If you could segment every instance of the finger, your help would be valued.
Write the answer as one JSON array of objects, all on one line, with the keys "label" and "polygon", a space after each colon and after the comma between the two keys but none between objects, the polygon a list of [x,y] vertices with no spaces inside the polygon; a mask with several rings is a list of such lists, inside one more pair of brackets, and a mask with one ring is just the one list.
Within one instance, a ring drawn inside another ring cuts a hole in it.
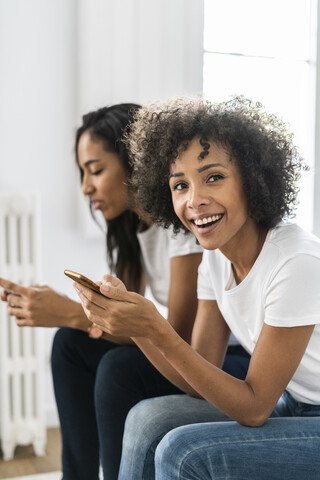
[{"label": "finger", "polygon": [[29,326],[29,324],[26,319],[20,317],[16,317],[16,318],[15,322],[18,327],[22,327]]},{"label": "finger", "polygon": [[87,308],[86,302],[88,302],[87,298],[82,301],[80,297],[81,295],[80,293],[79,296],[82,306],[84,312],[90,322],[92,322],[92,325],[104,331],[107,331],[106,327],[103,321],[101,312],[105,313],[105,311],[101,309],[97,312],[94,310],[99,308],[95,307],[92,303],[90,308]]},{"label": "finger", "polygon": [[[95,306],[98,309],[103,310],[104,308],[105,307],[101,305],[101,301],[105,301],[102,296],[97,293],[94,292],[90,289],[76,282],[75,281],[73,285],[76,291],[83,306],[84,306],[91,311],[92,311]],[[99,302],[100,299],[100,304]]]},{"label": "finger", "polygon": [[123,282],[118,278],[108,274],[103,277],[103,284],[110,284],[111,286],[125,291],[127,289]]},{"label": "finger", "polygon": [[7,311],[10,316],[12,316],[17,317],[17,316],[25,318],[24,312],[22,311],[21,307],[16,307],[9,304],[7,306]]},{"label": "finger", "polygon": [[19,295],[23,295],[27,290],[27,288],[10,281],[3,278],[0,278],[0,286],[2,287],[9,292],[12,293]]},{"label": "finger", "polygon": [[105,274],[102,278],[103,283],[111,283],[111,285],[114,280],[119,280],[117,279],[113,276],[109,274]]},{"label": "finger", "polygon": [[23,300],[21,296],[15,294],[9,293],[7,295],[7,301],[10,306],[13,307],[21,308],[22,306]]},{"label": "finger", "polygon": [[102,294],[111,299],[124,302],[133,303],[135,304],[137,299],[137,294],[133,292],[129,292],[125,290],[120,289],[113,286],[109,283],[105,283],[99,287]]},{"label": "finger", "polygon": [[99,325],[94,322],[92,322],[92,326],[98,328],[100,328],[100,325]]},{"label": "finger", "polygon": [[3,301],[7,301],[7,297],[9,293],[8,291],[4,290],[3,290],[0,295],[1,300]]}]

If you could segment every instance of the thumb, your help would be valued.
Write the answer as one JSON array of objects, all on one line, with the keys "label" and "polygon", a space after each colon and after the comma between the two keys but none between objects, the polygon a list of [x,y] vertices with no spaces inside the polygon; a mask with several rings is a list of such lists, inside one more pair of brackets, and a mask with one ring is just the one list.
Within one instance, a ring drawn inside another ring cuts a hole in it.
[{"label": "thumb", "polygon": [[134,301],[132,297],[135,296],[135,293],[126,291],[113,286],[110,282],[107,282],[100,285],[100,292],[107,297],[114,300],[132,303],[134,303]]},{"label": "thumb", "polygon": [[107,274],[103,276],[103,281],[101,282],[105,284],[109,284],[112,286],[122,290],[126,290],[126,288],[124,284],[120,279],[109,274]]}]

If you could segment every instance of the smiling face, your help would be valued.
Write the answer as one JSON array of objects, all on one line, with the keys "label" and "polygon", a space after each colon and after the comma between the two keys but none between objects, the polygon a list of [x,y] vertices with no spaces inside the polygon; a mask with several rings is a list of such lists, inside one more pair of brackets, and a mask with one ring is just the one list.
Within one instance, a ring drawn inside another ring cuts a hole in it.
[{"label": "smiling face", "polygon": [[235,160],[231,160],[230,156],[226,150],[211,142],[208,153],[202,160],[199,156],[203,149],[197,137],[189,145],[186,151],[182,152],[176,161],[171,165],[170,174],[170,187],[172,194],[172,199],[175,212],[182,222],[197,238],[201,246],[208,250],[219,249],[228,256],[230,251],[234,252],[249,241],[252,231],[258,229],[248,212],[246,198],[243,190],[240,172]]},{"label": "smiling face", "polygon": [[116,153],[105,151],[103,142],[99,140],[93,141],[89,132],[87,131],[81,135],[78,145],[78,152],[79,166],[83,173],[82,188],[83,194],[90,196],[90,201],[94,210],[100,210],[106,220],[110,220],[114,219],[123,213],[128,209],[128,189],[126,185],[126,173],[120,158]]}]

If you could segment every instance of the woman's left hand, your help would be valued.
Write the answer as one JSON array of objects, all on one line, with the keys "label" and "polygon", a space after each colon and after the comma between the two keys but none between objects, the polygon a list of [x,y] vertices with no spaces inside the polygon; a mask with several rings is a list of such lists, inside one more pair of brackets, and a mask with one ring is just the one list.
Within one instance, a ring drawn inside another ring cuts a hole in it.
[{"label": "woman's left hand", "polygon": [[103,295],[100,295],[81,285],[75,282],[74,287],[77,292],[83,308],[86,315],[90,321],[107,333],[116,336],[139,337],[145,337],[151,339],[157,335],[163,323],[167,323],[158,311],[153,303],[137,293],[127,291],[123,283],[118,279],[109,275],[105,275],[100,285],[100,290]]}]

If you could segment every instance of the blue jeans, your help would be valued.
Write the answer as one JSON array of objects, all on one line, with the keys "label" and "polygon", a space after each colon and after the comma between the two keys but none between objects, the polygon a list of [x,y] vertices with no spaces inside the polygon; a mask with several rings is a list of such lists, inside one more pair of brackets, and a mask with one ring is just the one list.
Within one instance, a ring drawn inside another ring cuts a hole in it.
[{"label": "blue jeans", "polygon": [[[130,409],[144,399],[165,395],[182,394],[180,390],[163,377],[152,365],[136,346],[120,346],[109,341],[92,339],[84,332],[67,328],[61,328],[56,332],[52,350],[52,370],[55,394],[59,415],[62,439],[62,458],[63,480],[99,480],[99,463],[101,463],[105,479],[110,480],[118,478],[122,447],[122,442],[125,420]],[[224,363],[224,370],[239,378],[245,378],[250,358],[248,354],[240,347],[230,347]]]},{"label": "blue jeans", "polygon": [[126,422],[119,480],[250,480],[320,480],[320,406],[312,406],[297,402],[285,391],[271,417],[262,427],[254,428],[242,426],[228,417],[204,400],[192,398],[186,395],[170,396],[143,401],[131,410]]}]

